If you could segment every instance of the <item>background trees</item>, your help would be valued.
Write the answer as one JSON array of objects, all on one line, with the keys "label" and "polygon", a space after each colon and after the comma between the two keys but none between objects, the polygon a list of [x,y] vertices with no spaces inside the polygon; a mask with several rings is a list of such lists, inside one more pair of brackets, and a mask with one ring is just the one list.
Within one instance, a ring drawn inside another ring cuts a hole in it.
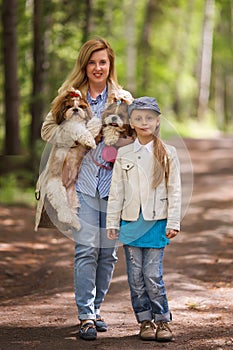
[{"label": "background trees", "polygon": [[[19,154],[27,156],[32,160],[40,153],[40,129],[43,118],[50,108],[50,104],[60,86],[73,65],[81,45],[90,37],[97,35],[106,37],[116,51],[118,77],[121,85],[133,92],[134,96],[145,95],[157,96],[163,113],[167,118],[180,126],[183,133],[189,133],[189,121],[205,124],[210,119],[214,127],[222,131],[232,131],[233,99],[233,0],[192,0],[188,1],[178,0],[141,0],[114,0],[110,1],[102,0],[53,0],[49,1],[37,0],[1,0],[0,7],[2,21],[0,29],[1,38],[0,63],[1,70],[0,87],[4,93],[0,95],[0,155],[14,155]],[[191,135],[195,135],[193,129]]]},{"label": "background trees", "polygon": [[1,120],[5,128],[4,148],[8,154],[20,154],[19,125],[19,97],[17,57],[17,4],[17,0],[3,0],[2,9],[2,36],[3,42],[2,59],[2,63],[4,74],[4,84],[1,86],[4,92],[4,96],[5,118]]}]

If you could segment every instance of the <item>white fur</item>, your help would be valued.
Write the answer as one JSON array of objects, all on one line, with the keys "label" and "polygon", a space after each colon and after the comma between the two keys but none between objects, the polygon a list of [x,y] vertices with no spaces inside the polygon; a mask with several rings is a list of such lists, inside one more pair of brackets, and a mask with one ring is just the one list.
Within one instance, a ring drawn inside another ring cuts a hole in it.
[{"label": "white fur", "polygon": [[76,145],[70,148],[66,146],[60,146],[54,145],[49,158],[45,171],[45,182],[43,190],[46,197],[49,202],[56,211],[59,222],[73,227],[78,230],[80,229],[80,225],[77,214],[77,207],[79,206],[78,199],[75,188],[75,183],[77,178],[77,174],[84,156],[85,149],[79,145],[90,148],[96,148],[95,137],[98,135],[102,126],[101,120],[95,118],[91,119],[86,125],[86,121],[76,114],[77,115],[69,116],[70,120],[65,120],[59,127],[63,127],[63,135],[67,135],[67,139],[72,138]]},{"label": "white fur", "polygon": [[116,127],[108,126],[106,126],[103,130],[103,134],[105,142],[105,144],[109,146],[112,145],[116,144],[119,139],[120,135],[120,132],[118,131]]}]

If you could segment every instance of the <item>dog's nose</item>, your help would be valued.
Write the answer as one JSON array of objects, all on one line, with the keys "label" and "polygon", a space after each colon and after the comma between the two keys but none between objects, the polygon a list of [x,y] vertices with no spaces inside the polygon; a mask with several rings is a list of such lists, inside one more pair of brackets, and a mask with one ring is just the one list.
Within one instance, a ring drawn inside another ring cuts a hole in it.
[{"label": "dog's nose", "polygon": [[116,122],[117,121],[117,117],[115,116],[112,117],[112,122]]},{"label": "dog's nose", "polygon": [[76,113],[78,113],[78,108],[73,108],[73,112]]}]

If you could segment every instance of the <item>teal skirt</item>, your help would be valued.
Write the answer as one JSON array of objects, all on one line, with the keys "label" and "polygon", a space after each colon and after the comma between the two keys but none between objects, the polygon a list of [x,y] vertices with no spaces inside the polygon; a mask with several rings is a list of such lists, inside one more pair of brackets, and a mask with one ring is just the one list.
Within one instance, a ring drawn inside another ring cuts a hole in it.
[{"label": "teal skirt", "polygon": [[162,248],[169,244],[170,240],[166,236],[166,229],[167,219],[149,221],[145,221],[141,212],[137,221],[128,221],[122,220],[121,223],[119,237],[120,242],[126,245],[148,248]]}]

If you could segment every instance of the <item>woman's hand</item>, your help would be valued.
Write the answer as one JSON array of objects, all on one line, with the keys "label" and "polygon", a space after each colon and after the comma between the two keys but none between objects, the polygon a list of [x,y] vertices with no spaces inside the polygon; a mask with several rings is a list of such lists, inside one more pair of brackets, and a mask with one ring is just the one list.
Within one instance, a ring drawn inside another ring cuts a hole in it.
[{"label": "woman's hand", "polygon": [[107,229],[107,235],[108,239],[112,240],[117,239],[118,239],[119,234],[117,230],[115,229]]},{"label": "woman's hand", "polygon": [[167,228],[166,237],[170,239],[176,237],[179,232],[178,230],[168,229]]}]

